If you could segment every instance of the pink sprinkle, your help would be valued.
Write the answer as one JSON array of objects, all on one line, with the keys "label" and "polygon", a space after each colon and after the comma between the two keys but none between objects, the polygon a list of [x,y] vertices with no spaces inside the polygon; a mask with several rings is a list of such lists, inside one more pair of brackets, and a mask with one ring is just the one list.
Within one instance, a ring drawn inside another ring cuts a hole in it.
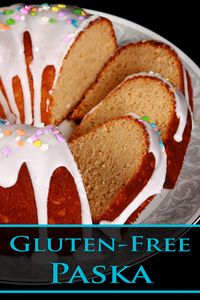
[{"label": "pink sprinkle", "polygon": [[26,4],[24,8],[27,10],[30,10],[32,7],[33,6],[27,5]]},{"label": "pink sprinkle", "polygon": [[43,130],[41,129],[37,129],[35,133],[38,137],[39,136],[43,134]]},{"label": "pink sprinkle", "polygon": [[31,139],[33,143],[35,141],[39,138],[35,135],[32,135],[30,138],[30,141]]},{"label": "pink sprinkle", "polygon": [[65,39],[66,42],[69,42],[71,39],[72,38],[68,35],[66,35],[64,39]]},{"label": "pink sprinkle", "polygon": [[47,126],[43,129],[44,134],[45,133],[46,134],[52,132],[52,130],[53,126],[51,125],[49,125]]},{"label": "pink sprinkle", "polygon": [[4,157],[8,157],[10,155],[11,151],[10,147],[6,146],[1,150],[1,152]]},{"label": "pink sprinkle", "polygon": [[19,21],[20,20],[20,16],[18,15],[16,15],[15,18],[16,21]]},{"label": "pink sprinkle", "polygon": [[60,134],[59,130],[53,130],[53,134],[56,135]]},{"label": "pink sprinkle", "polygon": [[59,17],[63,17],[67,14],[66,13],[65,11],[62,11],[58,12],[58,14]]},{"label": "pink sprinkle", "polygon": [[69,18],[66,22],[67,24],[71,24],[71,20]]},{"label": "pink sprinkle", "polygon": [[83,20],[85,20],[85,17],[83,16],[79,16],[78,19]]},{"label": "pink sprinkle", "polygon": [[60,142],[64,142],[65,140],[63,136],[59,133],[59,134],[56,135],[57,140]]},{"label": "pink sprinkle", "polygon": [[20,12],[25,15],[28,14],[28,10],[24,7],[20,9]]}]

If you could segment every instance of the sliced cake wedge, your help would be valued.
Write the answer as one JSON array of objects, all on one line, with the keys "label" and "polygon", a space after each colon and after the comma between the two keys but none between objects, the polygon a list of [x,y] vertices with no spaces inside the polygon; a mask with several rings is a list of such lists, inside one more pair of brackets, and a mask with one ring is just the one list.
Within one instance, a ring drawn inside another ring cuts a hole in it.
[{"label": "sliced cake wedge", "polygon": [[72,115],[72,119],[77,120],[81,120],[87,112],[91,110],[96,105],[113,89],[119,84],[128,76],[134,73],[152,71],[160,74],[167,79],[176,87],[181,90],[184,95],[185,91],[189,84],[191,87],[189,76],[182,66],[182,62],[177,54],[170,46],[158,41],[151,40],[149,41],[141,41],[125,45],[118,49],[103,68],[99,74],[96,81],[89,88],[82,99],[79,105],[74,111]]},{"label": "sliced cake wedge", "polygon": [[147,122],[137,119],[134,115],[130,115],[111,120],[97,128],[84,135],[71,140],[70,147],[82,176],[89,202],[92,218],[94,223],[110,222],[116,224],[122,224],[131,219],[133,213],[135,217],[135,212],[144,208],[150,198],[156,194],[161,192],[165,179],[166,171],[166,155],[164,147],[160,142],[160,140],[155,129],[150,126]]},{"label": "sliced cake wedge", "polygon": [[159,129],[164,145],[165,145],[168,158],[168,162],[167,175],[165,185],[166,188],[173,188],[176,182],[182,166],[188,143],[190,139],[192,124],[191,116],[187,102],[185,98],[181,92],[173,87],[169,82],[163,79],[159,74],[140,73],[129,77],[110,93],[94,108],[86,115],[79,126],[75,130],[74,136],[78,136],[90,131],[92,128],[96,127],[113,118],[125,115],[132,112],[144,117],[144,119],[149,121],[153,126],[157,125]]}]

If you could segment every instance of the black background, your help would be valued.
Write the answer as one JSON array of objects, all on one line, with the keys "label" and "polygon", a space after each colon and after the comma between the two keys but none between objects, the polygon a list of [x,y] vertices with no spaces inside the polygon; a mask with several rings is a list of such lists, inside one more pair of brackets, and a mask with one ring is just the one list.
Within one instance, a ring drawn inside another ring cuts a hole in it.
[{"label": "black background", "polygon": [[[183,51],[200,66],[200,54],[199,29],[200,11],[198,7],[198,1],[191,0],[187,1],[170,0],[166,1],[144,0],[121,0],[115,1],[93,0],[73,1],[67,0],[66,4],[72,4],[91,9],[102,11],[122,17],[144,26],[152,30],[166,38],[177,46]],[[193,239],[193,249],[192,256],[184,256],[186,257],[174,256],[164,257],[161,255],[157,255],[145,262],[144,264],[151,273],[154,269],[157,282],[161,282],[159,288],[162,288],[163,282],[167,282],[168,275],[165,271],[165,268],[170,265],[172,273],[178,270],[186,274],[184,275],[188,277],[188,286],[185,286],[186,289],[193,288],[200,288],[200,283],[198,274],[199,270],[198,260],[199,254],[198,248],[199,246],[200,229],[196,229],[188,233],[187,236]],[[163,299],[176,298],[181,295],[172,296],[154,295],[154,299]],[[173,288],[178,289],[181,285],[181,277],[177,276]],[[23,288],[21,285],[21,287],[1,285],[0,288],[5,289],[10,289]],[[5,6],[15,2],[16,1],[1,1],[0,5]],[[128,289],[129,287],[122,284],[118,289]],[[40,1],[26,1],[26,3],[43,3]],[[120,295],[120,299],[124,299],[129,296]],[[38,296],[31,297],[30,295],[27,297],[34,299]],[[131,298],[135,299],[137,295],[132,295]],[[60,297],[71,297],[68,295],[63,295]],[[195,297],[188,295],[188,299]],[[142,295],[136,298],[144,298]],[[47,1],[51,3],[56,1]],[[129,270],[131,275],[132,269]],[[90,298],[86,294],[85,297]],[[111,295],[108,297],[116,297]],[[190,267],[192,266],[192,273]],[[105,297],[103,294],[101,297]]]}]

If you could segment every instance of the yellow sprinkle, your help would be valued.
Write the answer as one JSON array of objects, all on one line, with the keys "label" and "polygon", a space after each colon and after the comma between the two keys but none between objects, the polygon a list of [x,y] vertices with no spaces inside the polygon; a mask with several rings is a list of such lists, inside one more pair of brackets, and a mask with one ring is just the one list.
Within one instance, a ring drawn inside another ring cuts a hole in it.
[{"label": "yellow sprinkle", "polygon": [[64,4],[58,4],[57,7],[61,8],[65,8],[67,6]]},{"label": "yellow sprinkle", "polygon": [[16,130],[16,131],[19,136],[25,136],[26,134],[26,133],[23,129],[20,129]]},{"label": "yellow sprinkle", "polygon": [[8,130],[4,130],[3,132],[5,136],[8,136],[12,134],[12,131]]},{"label": "yellow sprinkle", "polygon": [[1,23],[0,24],[0,29],[6,30],[10,30],[11,28],[11,27],[5,24]]},{"label": "yellow sprinkle", "polygon": [[37,140],[33,142],[34,146],[39,147],[37,148],[41,147],[42,143],[40,140]]},{"label": "yellow sprinkle", "polygon": [[23,144],[26,143],[22,140],[19,140],[17,144],[19,144],[17,145],[21,147],[25,145]]},{"label": "yellow sprinkle", "polygon": [[56,12],[60,10],[60,8],[56,6],[54,6],[50,9],[55,12]]}]

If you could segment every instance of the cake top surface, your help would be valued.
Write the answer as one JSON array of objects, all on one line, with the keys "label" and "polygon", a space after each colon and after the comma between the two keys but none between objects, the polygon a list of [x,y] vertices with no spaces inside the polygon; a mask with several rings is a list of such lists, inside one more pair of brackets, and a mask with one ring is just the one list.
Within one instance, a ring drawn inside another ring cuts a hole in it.
[{"label": "cake top surface", "polygon": [[4,7],[0,8],[0,33],[4,32],[8,30],[12,30],[18,27],[23,26],[23,22],[26,21],[26,22],[30,21],[33,25],[38,26],[36,25],[43,26],[48,25],[52,31],[54,25],[57,29],[61,25],[65,25],[65,36],[62,37],[67,41],[71,37],[66,33],[71,33],[73,30],[73,28],[78,28],[84,20],[85,20],[91,16],[84,10],[76,6],[71,6],[63,4],[51,4],[45,3],[40,5],[32,5],[18,4],[12,5],[8,7]]}]

